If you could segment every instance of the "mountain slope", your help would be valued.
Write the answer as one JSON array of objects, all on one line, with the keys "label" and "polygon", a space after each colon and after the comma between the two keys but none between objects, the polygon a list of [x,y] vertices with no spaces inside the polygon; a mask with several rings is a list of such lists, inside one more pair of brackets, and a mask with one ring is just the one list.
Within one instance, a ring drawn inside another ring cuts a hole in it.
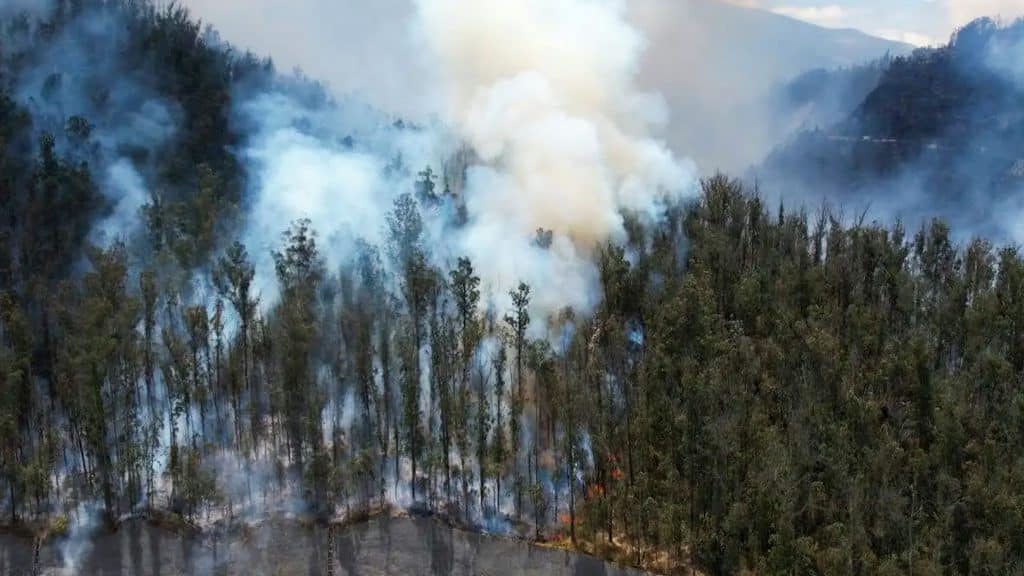
[{"label": "mountain slope", "polygon": [[[628,17],[649,43],[640,65],[640,82],[646,91],[664,94],[671,120],[665,135],[679,156],[693,156],[707,172],[715,168],[742,169],[756,161],[803,119],[799,110],[778,107],[772,91],[808,69],[853,66],[891,54],[906,54],[911,47],[852,31],[827,29],[762,10],[742,7],[719,0],[632,0],[625,3]],[[216,27],[231,41],[262,55],[272,55],[286,70],[296,65],[341,93],[357,92],[388,112],[419,120],[430,115],[437,108],[436,72],[425,61],[415,33],[415,3],[410,0],[380,0],[372,3],[355,0],[311,0],[287,4],[274,0],[183,0],[183,4]]]},{"label": "mountain slope", "polygon": [[630,15],[645,34],[649,43],[641,71],[641,80],[646,89],[663,93],[672,115],[667,138],[678,152],[695,155],[702,168],[741,169],[756,161],[802,120],[801,110],[783,106],[772,96],[775,90],[807,70],[818,68],[832,69],[857,65],[886,56],[906,54],[910,46],[877,38],[852,30],[828,29],[758,9],[748,8],[716,0],[640,0],[630,3]]},{"label": "mountain slope", "polygon": [[988,20],[979,20],[961,30],[946,47],[916,51],[911,56],[892,60],[877,85],[848,117],[827,129],[805,132],[777,150],[755,174],[772,189],[812,200],[824,196],[840,202],[874,206],[881,216],[945,217],[967,233],[991,235],[1004,240],[1020,240],[1017,218],[1024,175],[1021,151],[1024,140],[1024,116],[1019,105],[1024,92],[1016,68],[1024,34],[1024,23],[1001,27]]}]

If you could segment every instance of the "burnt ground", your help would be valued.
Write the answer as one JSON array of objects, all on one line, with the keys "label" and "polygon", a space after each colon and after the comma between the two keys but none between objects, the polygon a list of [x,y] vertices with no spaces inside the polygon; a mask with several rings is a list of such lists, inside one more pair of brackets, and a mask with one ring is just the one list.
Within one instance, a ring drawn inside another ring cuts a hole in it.
[{"label": "burnt ground", "polygon": [[[140,519],[125,521],[116,532],[98,532],[85,543],[59,539],[40,546],[39,566],[43,575],[119,576],[124,575],[174,576],[183,574],[242,575],[295,575],[328,576],[328,554],[334,554],[334,576],[410,575],[463,575],[486,576],[543,574],[550,575],[640,576],[639,572],[610,565],[594,557],[561,550],[538,547],[523,541],[457,530],[433,518],[413,517],[378,517],[351,526],[333,528],[333,552],[327,544],[331,532],[327,527],[290,521],[268,521],[256,525],[204,534],[180,532]],[[20,535],[0,534],[0,574],[18,576],[32,574],[33,540]],[[80,543],[77,565],[68,561],[73,545]]]}]

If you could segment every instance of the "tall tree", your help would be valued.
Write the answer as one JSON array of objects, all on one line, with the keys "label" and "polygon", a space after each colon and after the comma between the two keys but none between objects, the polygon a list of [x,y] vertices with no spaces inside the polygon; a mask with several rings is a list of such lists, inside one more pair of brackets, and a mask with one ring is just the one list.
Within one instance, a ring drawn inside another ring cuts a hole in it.
[{"label": "tall tree", "polygon": [[[241,397],[243,391],[249,391],[251,386],[250,369],[251,346],[250,342],[253,320],[259,302],[252,292],[252,283],[255,276],[255,269],[249,258],[246,249],[241,243],[235,241],[218,261],[214,276],[218,291],[232,305],[239,322],[238,333],[241,367],[241,382],[232,387],[236,445],[241,445],[242,422]],[[253,404],[252,409],[257,409],[257,405]]]},{"label": "tall tree", "polygon": [[513,469],[515,481],[516,503],[516,515],[520,514],[522,510],[523,482],[518,464],[521,438],[521,431],[524,401],[524,377],[523,368],[526,360],[525,355],[527,343],[526,335],[530,321],[529,309],[530,295],[530,286],[521,281],[517,288],[513,289],[509,294],[512,301],[513,308],[505,317],[505,321],[511,333],[512,344],[516,355],[515,360],[515,383],[516,387],[512,394],[512,409],[510,415]]},{"label": "tall tree", "polygon": [[284,395],[284,411],[291,455],[301,468],[307,442],[316,453],[320,448],[322,439],[321,421],[322,399],[315,383],[314,353],[318,337],[318,289],[324,277],[324,266],[316,241],[316,233],[307,219],[299,219],[282,235],[284,248],[274,253],[275,267],[281,291],[279,310],[281,327],[281,384]]},{"label": "tall tree", "polygon": [[415,200],[411,194],[406,193],[396,198],[392,212],[387,217],[389,232],[389,252],[394,266],[401,274],[401,289],[408,317],[409,329],[402,356],[403,406],[403,416],[406,429],[406,443],[409,449],[412,476],[410,486],[414,502],[416,498],[418,459],[423,448],[422,416],[420,406],[420,388],[422,383],[420,361],[420,356],[424,341],[425,321],[436,283],[435,274],[429,265],[422,243],[423,223]]}]

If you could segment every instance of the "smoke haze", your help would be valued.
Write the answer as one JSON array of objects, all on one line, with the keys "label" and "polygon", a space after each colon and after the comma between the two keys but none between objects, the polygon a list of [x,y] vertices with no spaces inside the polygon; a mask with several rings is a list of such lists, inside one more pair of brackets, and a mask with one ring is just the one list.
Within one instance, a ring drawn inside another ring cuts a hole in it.
[{"label": "smoke haze", "polygon": [[[677,154],[693,158],[706,174],[718,169],[738,171],[763,158],[767,151],[803,120],[798,110],[780,109],[771,99],[771,92],[807,69],[857,65],[886,55],[906,53],[911,47],[847,30],[830,30],[760,10],[712,0],[632,0],[614,8],[640,44],[639,51],[626,46],[623,53],[604,51],[609,71],[617,65],[614,60],[632,59],[634,81],[642,91],[663,94],[668,114],[650,130],[668,141]],[[355,93],[387,112],[423,122],[443,113],[451,97],[430,44],[430,34],[417,20],[421,7],[410,0],[371,2],[306,0],[285,5],[273,0],[237,1],[185,0],[185,4],[220,30],[226,39],[263,54],[272,54],[281,68],[299,67],[340,94]],[[544,27],[571,25],[553,8]],[[590,44],[589,31],[576,29],[575,34]],[[475,4],[462,2],[458,8],[475,10]],[[608,47],[621,40],[608,37]]]},{"label": "smoke haze", "polygon": [[[315,110],[284,92],[254,95],[241,106],[241,122],[254,127],[245,156],[253,162],[254,201],[246,235],[252,253],[259,255],[263,292],[272,292],[272,269],[268,247],[276,244],[283,222],[308,216],[328,245],[328,264],[336,267],[347,260],[357,238],[380,244],[385,217],[399,191],[412,190],[421,170],[429,166],[439,175],[438,190],[459,185],[466,222],[455,225],[452,205],[426,211],[434,257],[446,268],[458,256],[469,256],[478,266],[488,291],[501,297],[522,280],[539,288],[533,306],[540,320],[566,306],[588,311],[599,299],[591,254],[602,242],[624,240],[623,215],[629,213],[649,224],[658,220],[667,204],[695,191],[695,168],[679,160],[650,133],[666,116],[661,99],[641,92],[634,86],[644,39],[627,23],[621,2],[491,0],[470,5],[454,1],[426,0],[416,3],[412,36],[420,38],[439,81],[439,104],[426,116],[439,119],[419,125],[394,124],[387,116],[350,97]],[[472,150],[475,161],[462,168],[455,159],[464,144]],[[553,233],[550,246],[536,243],[539,229]]]},{"label": "smoke haze", "polygon": [[274,0],[185,0],[182,4],[186,6],[230,43],[272,57],[281,70],[300,69],[305,75],[325,83],[335,94],[351,94],[388,112],[417,120],[424,120],[436,109],[440,98],[436,93],[438,86],[429,62],[424,58],[421,40],[416,33],[412,0],[375,0],[371,2],[356,0],[301,0],[285,2]]}]

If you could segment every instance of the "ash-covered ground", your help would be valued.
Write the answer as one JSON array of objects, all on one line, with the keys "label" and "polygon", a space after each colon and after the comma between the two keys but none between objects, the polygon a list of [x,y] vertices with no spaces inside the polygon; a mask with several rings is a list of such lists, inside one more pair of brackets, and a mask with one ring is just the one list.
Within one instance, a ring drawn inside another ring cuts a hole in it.
[{"label": "ash-covered ground", "polygon": [[[176,531],[139,519],[127,521],[114,533],[99,531],[86,542],[51,541],[39,547],[37,562],[34,543],[31,539],[10,534],[0,535],[0,573],[13,576],[34,574],[95,576],[134,575],[172,576],[177,575],[351,575],[468,575],[491,576],[528,574],[561,575],[640,575],[637,571],[617,567],[590,556],[532,545],[526,542],[456,530],[434,519],[418,517],[382,517],[331,531],[322,525],[305,525],[292,521],[268,521],[260,524],[200,535]],[[76,566],[65,561],[70,552],[78,553],[80,560]],[[333,536],[333,548],[327,544]]]}]

